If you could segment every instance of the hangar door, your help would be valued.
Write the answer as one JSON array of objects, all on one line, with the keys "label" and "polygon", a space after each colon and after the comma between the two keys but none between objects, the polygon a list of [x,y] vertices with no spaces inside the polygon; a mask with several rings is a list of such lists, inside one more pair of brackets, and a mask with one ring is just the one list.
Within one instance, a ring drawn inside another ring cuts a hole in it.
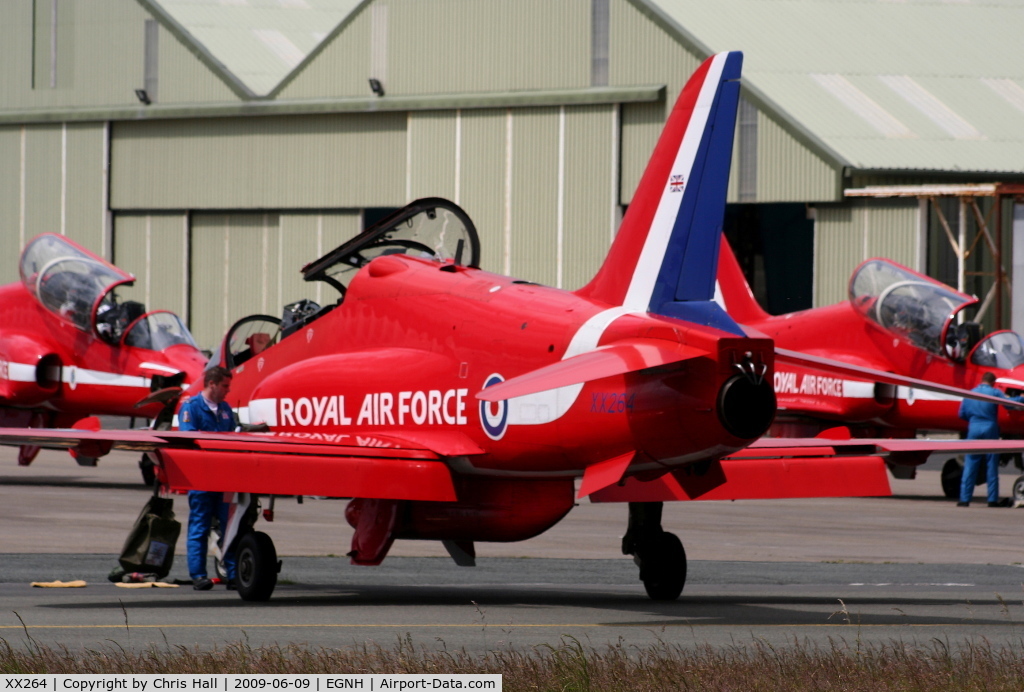
[{"label": "hangar door", "polygon": [[114,219],[113,261],[118,267],[136,276],[136,282],[131,288],[118,288],[118,297],[143,303],[150,310],[163,309],[174,311],[187,323],[189,318],[188,273],[188,216],[181,212],[164,213],[117,214]]},{"label": "hangar door", "polygon": [[242,317],[257,313],[280,317],[283,305],[305,298],[324,304],[336,300],[337,296],[329,287],[302,281],[301,267],[355,235],[360,229],[360,213],[339,211],[328,213],[192,213],[191,219],[190,277],[191,281],[190,328],[201,348],[215,349],[231,324]]}]

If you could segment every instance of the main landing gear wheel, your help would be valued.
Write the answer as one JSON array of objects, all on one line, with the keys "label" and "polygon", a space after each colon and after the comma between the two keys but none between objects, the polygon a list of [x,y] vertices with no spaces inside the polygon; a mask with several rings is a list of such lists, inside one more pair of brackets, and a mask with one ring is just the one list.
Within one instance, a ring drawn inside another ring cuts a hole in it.
[{"label": "main landing gear wheel", "polygon": [[1014,482],[1012,488],[1012,496],[1015,502],[1020,503],[1024,503],[1024,475],[1020,475]]},{"label": "main landing gear wheel", "polygon": [[944,495],[948,499],[959,499],[962,475],[963,471],[963,465],[955,458],[950,458],[944,464],[941,473],[941,483]]},{"label": "main landing gear wheel", "polygon": [[657,538],[638,556],[640,563],[640,577],[644,584],[646,592],[652,600],[669,601],[677,599],[684,588],[687,571],[686,555],[680,539],[674,533],[664,532]]},{"label": "main landing gear wheel", "polygon": [[248,601],[265,601],[269,599],[276,585],[280,564],[277,559],[276,550],[270,537],[263,532],[251,531],[241,538],[237,551],[237,573],[236,584],[238,592],[242,599]]},{"label": "main landing gear wheel", "polygon": [[632,555],[640,571],[639,576],[649,597],[654,600],[668,601],[677,599],[684,588],[687,572],[686,556],[681,541],[677,536],[662,529],[661,523],[663,502],[629,502],[629,522],[626,534],[622,540],[622,552],[626,555]]}]

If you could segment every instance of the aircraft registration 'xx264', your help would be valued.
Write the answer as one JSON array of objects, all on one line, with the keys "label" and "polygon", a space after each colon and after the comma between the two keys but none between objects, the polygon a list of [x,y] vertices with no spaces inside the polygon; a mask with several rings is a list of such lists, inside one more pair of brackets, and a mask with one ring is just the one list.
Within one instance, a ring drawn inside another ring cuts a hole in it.
[{"label": "aircraft registration 'xx264'", "polygon": [[[419,200],[303,268],[306,280],[327,282],[342,295],[325,308],[305,302],[285,307],[284,319],[257,315],[236,322],[210,361],[235,371],[229,401],[249,424],[267,423],[270,433],[0,431],[0,443],[71,447],[96,456],[113,448],[149,451],[157,458],[160,478],[169,487],[275,495],[314,495],[352,498],[345,514],[354,531],[350,556],[357,565],[379,565],[395,539],[441,540],[458,564],[473,564],[477,541],[518,541],[540,534],[568,514],[578,497],[629,503],[623,552],[634,556],[647,592],[654,599],[678,598],[686,578],[686,555],[678,538],[660,526],[663,500],[889,494],[883,456],[897,463],[921,464],[926,453],[917,441],[757,440],[771,425],[777,407],[772,385],[774,346],[769,338],[750,338],[713,300],[743,55],[733,52],[710,56],[685,84],[605,261],[591,282],[573,293],[481,271],[476,229],[460,207],[440,199]],[[278,564],[273,543],[264,532],[248,530],[237,540],[238,592],[246,600],[266,600],[275,588]]]}]

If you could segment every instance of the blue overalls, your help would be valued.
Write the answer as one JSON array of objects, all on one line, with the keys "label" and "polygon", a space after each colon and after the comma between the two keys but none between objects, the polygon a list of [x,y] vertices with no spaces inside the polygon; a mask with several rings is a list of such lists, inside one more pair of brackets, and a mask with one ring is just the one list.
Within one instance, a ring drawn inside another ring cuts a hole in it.
[{"label": "blue overalls", "polygon": [[[998,404],[970,399],[963,399],[959,409],[959,417],[968,421],[967,439],[999,439],[1000,435],[997,419],[998,411]],[[998,468],[999,454],[967,454],[965,459],[960,492],[960,502],[966,503],[970,501],[974,491],[977,472],[982,460],[986,461],[988,497],[988,502],[994,503],[999,501],[998,476]],[[1001,390],[983,383],[971,391],[995,397],[1010,399]],[[1012,400],[1020,400],[1019,396]]]},{"label": "blue overalls", "polygon": [[[194,581],[207,576],[207,562],[208,538],[214,514],[218,514],[222,533],[228,525],[229,504],[223,501],[224,492],[218,491],[208,491],[190,490],[188,494],[190,512],[187,536],[187,556],[190,575]],[[224,402],[219,403],[216,414],[211,410],[201,394],[197,394],[189,399],[182,407],[179,413],[179,431],[227,432],[234,430],[235,424],[231,406]],[[223,551],[222,558],[227,578],[232,581],[236,579],[236,560],[233,551]]]}]

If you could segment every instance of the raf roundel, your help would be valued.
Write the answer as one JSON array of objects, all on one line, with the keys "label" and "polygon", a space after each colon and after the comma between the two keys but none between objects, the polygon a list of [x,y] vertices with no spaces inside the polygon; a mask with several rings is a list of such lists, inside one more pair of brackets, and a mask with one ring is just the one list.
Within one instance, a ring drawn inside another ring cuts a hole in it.
[{"label": "raf roundel", "polygon": [[[480,401],[479,409],[482,428],[489,438],[496,440],[502,439],[506,431],[508,420],[508,401],[504,400],[497,402]],[[482,388],[493,386],[504,381],[504,377],[496,373],[487,377]]]}]

